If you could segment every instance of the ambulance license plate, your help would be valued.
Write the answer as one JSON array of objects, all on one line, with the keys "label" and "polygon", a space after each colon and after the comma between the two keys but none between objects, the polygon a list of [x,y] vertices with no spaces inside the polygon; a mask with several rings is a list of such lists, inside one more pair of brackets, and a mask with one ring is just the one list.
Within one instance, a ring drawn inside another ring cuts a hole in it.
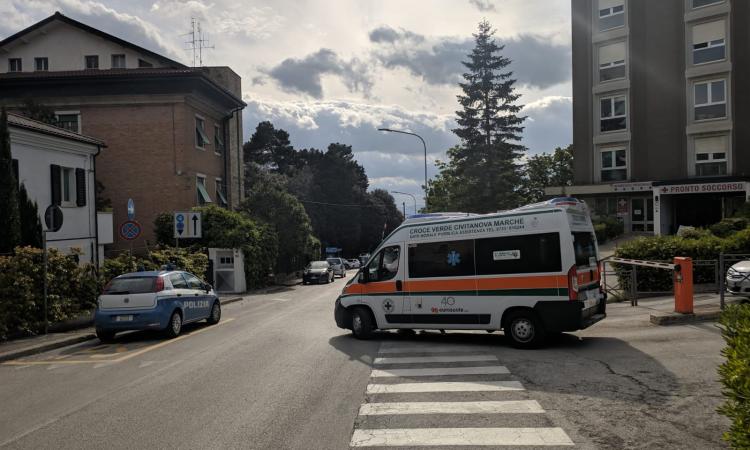
[{"label": "ambulance license plate", "polygon": [[115,321],[118,322],[128,322],[133,320],[133,315],[120,315],[115,317]]}]

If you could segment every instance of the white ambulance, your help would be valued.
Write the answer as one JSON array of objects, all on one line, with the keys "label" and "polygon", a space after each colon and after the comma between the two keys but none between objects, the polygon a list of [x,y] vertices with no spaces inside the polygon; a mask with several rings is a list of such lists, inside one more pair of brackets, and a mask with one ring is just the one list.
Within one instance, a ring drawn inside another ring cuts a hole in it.
[{"label": "white ambulance", "polygon": [[564,197],[495,214],[477,215],[457,213],[424,214],[410,217],[380,244],[368,262],[346,286],[336,301],[334,316],[339,327],[351,330],[356,338],[368,339],[376,329],[504,330],[514,346],[524,348],[540,346],[548,335],[585,328],[605,317],[606,298],[601,289],[596,238],[586,205],[575,198]]}]

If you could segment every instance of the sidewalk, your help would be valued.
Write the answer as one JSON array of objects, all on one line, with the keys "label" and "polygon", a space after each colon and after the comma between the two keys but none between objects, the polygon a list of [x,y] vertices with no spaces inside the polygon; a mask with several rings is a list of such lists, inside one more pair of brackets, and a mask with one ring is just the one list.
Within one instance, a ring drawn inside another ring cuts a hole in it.
[{"label": "sidewalk", "polygon": [[[674,296],[668,296],[644,298],[639,298],[637,308],[645,309],[649,311],[650,315],[650,322],[657,325],[664,325],[688,323],[702,321],[714,321],[718,319],[721,313],[719,293],[698,293],[694,295],[694,310],[693,314],[683,314],[674,312]],[[742,298],[728,295],[724,297],[726,305],[736,303],[742,300]]]},{"label": "sidewalk", "polygon": [[[40,353],[90,340],[95,338],[95,332],[91,322],[83,323],[83,327],[73,331],[50,333],[46,335],[33,336],[0,343],[0,363],[6,361]],[[248,296],[268,294],[286,289],[301,283],[301,279],[289,279],[282,284],[254,290],[239,294],[223,294],[218,297],[223,305],[229,304],[243,300]]]}]

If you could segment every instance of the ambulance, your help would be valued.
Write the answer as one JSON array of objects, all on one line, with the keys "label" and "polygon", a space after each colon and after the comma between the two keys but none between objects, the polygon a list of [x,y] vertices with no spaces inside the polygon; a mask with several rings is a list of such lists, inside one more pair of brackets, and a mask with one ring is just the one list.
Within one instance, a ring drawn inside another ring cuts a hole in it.
[{"label": "ambulance", "polygon": [[339,328],[350,329],[357,339],[372,338],[374,330],[407,329],[468,330],[503,331],[513,345],[520,348],[537,348],[549,337],[563,332],[584,329],[605,318],[606,298],[600,283],[597,242],[586,204],[574,198],[562,197],[508,211],[491,214],[442,213],[411,216],[385,239],[372,254],[371,258],[347,284],[335,302],[334,317]]}]

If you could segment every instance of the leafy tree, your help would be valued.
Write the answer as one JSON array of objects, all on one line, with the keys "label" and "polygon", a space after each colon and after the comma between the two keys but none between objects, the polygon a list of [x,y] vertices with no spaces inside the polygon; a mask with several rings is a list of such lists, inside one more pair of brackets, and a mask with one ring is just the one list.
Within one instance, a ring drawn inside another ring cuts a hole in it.
[{"label": "leafy tree", "polygon": [[7,114],[4,107],[0,113],[0,230],[4,230],[0,234],[0,253],[12,253],[21,241],[21,224],[18,199],[18,183],[13,172]]},{"label": "leafy tree", "polygon": [[106,190],[104,185],[100,180],[96,180],[95,190],[96,194],[96,205],[97,211],[111,210],[112,206],[111,199],[105,196],[104,191]]},{"label": "leafy tree", "polygon": [[383,238],[392,232],[395,228],[399,226],[404,219],[393,198],[388,191],[381,189],[376,189],[367,193],[365,206],[362,210],[362,227],[360,249],[363,251],[372,251],[381,242]]},{"label": "leafy tree", "polygon": [[316,240],[312,235],[312,226],[304,207],[297,198],[287,192],[283,176],[265,173],[261,170],[257,170],[255,180],[246,198],[239,210],[253,219],[266,223],[275,231],[278,236],[284,236],[279,240],[278,255],[276,266],[276,273],[287,273],[300,269],[310,260],[319,256],[319,244],[315,245]]},{"label": "leafy tree", "polygon": [[569,186],[573,184],[573,166],[572,145],[565,148],[557,147],[552,154],[544,153],[531,156],[528,160],[525,166],[524,191],[526,201],[530,203],[539,201],[544,198],[544,189],[548,187],[557,186]]},{"label": "leafy tree", "polygon": [[58,119],[52,108],[43,104],[36,103],[33,98],[26,98],[20,112],[21,114],[29,118],[52,125],[58,126]]},{"label": "leafy tree", "polygon": [[522,178],[521,167],[518,162],[526,148],[520,144],[524,118],[517,115],[522,107],[516,103],[519,97],[515,92],[512,72],[505,69],[512,62],[500,54],[504,47],[496,43],[493,37],[495,32],[487,21],[481,21],[475,35],[475,47],[463,63],[468,70],[463,76],[464,82],[459,84],[463,93],[457,97],[462,109],[456,112],[458,127],[452,131],[461,139],[461,144],[448,152],[449,161],[442,167],[435,187],[428,194],[427,204],[430,210],[438,210],[433,206],[446,202],[430,196],[447,190],[449,201],[446,208],[471,212],[491,212],[518,206],[522,200],[520,189]]},{"label": "leafy tree", "polygon": [[281,173],[287,173],[295,162],[295,152],[290,142],[288,133],[281,129],[276,129],[271,122],[265,121],[258,124],[255,131],[250,140],[243,145],[245,164],[254,163],[259,165]]},{"label": "leafy tree", "polygon": [[38,207],[37,203],[29,198],[24,184],[21,184],[18,191],[19,216],[20,218],[21,245],[39,248],[43,247],[42,234],[43,230],[39,215]]}]

